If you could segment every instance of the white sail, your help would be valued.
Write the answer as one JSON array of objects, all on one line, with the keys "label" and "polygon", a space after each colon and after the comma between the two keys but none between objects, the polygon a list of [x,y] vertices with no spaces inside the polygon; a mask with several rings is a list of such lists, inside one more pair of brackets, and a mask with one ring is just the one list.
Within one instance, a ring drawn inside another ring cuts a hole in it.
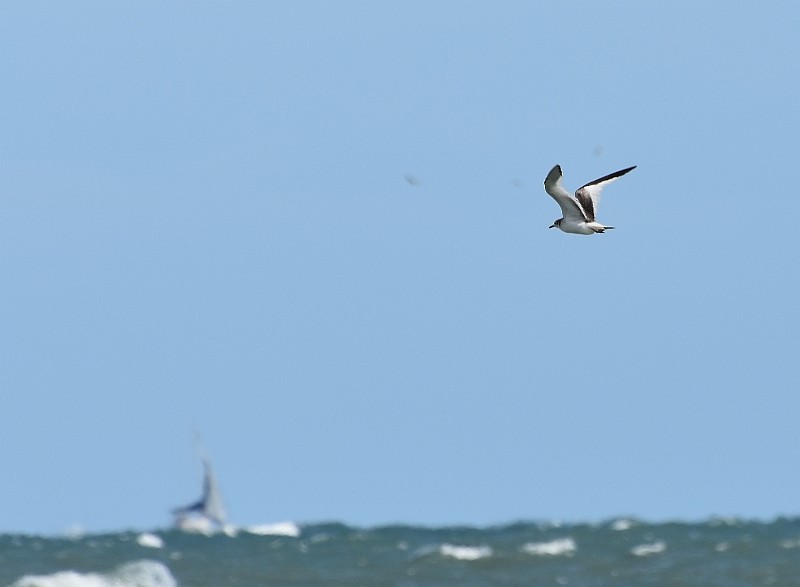
[{"label": "white sail", "polygon": [[203,514],[221,526],[226,524],[227,517],[224,505],[214,472],[208,459],[204,459],[204,473],[203,496],[204,505],[203,510]]},{"label": "white sail", "polygon": [[227,523],[227,517],[224,505],[214,471],[208,458],[203,456],[204,475],[203,480],[203,493],[199,500],[189,505],[174,509],[172,512],[175,517],[175,526],[180,529],[193,532],[210,533],[216,528],[224,528]]}]

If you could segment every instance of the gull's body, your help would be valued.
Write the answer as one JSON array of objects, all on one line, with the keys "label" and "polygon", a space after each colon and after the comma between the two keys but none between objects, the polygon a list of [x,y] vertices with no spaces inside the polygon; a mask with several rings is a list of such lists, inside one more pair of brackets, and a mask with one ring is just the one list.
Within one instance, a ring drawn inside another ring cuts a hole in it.
[{"label": "gull's body", "polygon": [[574,197],[562,186],[562,171],[560,165],[556,165],[549,173],[544,182],[545,191],[558,203],[562,210],[563,217],[555,221],[549,228],[556,227],[565,232],[569,233],[587,235],[603,232],[614,227],[603,225],[595,220],[595,216],[599,203],[601,190],[606,185],[634,169],[636,166],[630,167],[605,176],[588,183],[577,190]]}]

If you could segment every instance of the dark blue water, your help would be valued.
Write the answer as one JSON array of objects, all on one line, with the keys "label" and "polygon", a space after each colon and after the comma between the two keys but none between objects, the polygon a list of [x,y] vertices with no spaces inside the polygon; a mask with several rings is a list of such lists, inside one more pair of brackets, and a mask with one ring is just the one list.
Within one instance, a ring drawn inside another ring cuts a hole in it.
[{"label": "dark blue water", "polygon": [[299,536],[258,535],[242,530],[232,536],[221,534],[210,536],[189,534],[172,530],[147,533],[133,532],[66,538],[5,535],[0,537],[0,585],[55,587],[81,587],[330,586],[396,586],[401,587],[554,585],[591,587],[610,586],[668,586],[727,587],[771,585],[800,587],[800,519],[779,519],[770,522],[715,520],[693,523],[646,523],[630,520],[618,520],[600,524],[565,525],[522,523],[486,528],[434,528],[395,526],[362,529],[339,524],[299,525]]}]

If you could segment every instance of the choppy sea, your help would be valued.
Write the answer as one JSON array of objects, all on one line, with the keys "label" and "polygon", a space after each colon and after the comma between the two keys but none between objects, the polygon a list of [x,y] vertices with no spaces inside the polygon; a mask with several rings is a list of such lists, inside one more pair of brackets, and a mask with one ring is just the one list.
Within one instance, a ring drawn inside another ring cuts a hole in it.
[{"label": "choppy sea", "polygon": [[127,587],[312,586],[395,587],[472,586],[680,586],[689,587],[800,586],[800,518],[782,518],[767,522],[721,519],[692,523],[648,523],[632,519],[618,519],[596,524],[520,523],[489,527],[459,527],[433,528],[397,525],[361,529],[337,523],[298,525],[290,523],[242,529],[230,534],[198,535],[178,531],[126,532],[66,537],[49,537],[9,534],[0,536],[0,584],[16,587]]}]

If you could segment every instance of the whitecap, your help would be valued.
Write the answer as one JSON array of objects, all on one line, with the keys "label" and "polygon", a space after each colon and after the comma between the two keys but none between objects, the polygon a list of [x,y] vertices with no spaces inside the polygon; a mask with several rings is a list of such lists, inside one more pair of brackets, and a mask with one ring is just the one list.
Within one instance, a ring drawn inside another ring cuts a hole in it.
[{"label": "whitecap", "polygon": [[299,525],[294,522],[281,522],[278,523],[255,525],[243,528],[244,531],[251,534],[264,536],[268,535],[273,536],[278,536],[299,537],[301,533]]},{"label": "whitecap", "polygon": [[490,547],[485,545],[481,546],[463,546],[444,543],[439,548],[439,554],[459,560],[472,561],[492,556],[493,551]]},{"label": "whitecap", "polygon": [[138,535],[136,539],[137,543],[141,546],[147,548],[163,548],[164,542],[162,538],[157,535],[150,533],[145,532]]},{"label": "whitecap", "polygon": [[108,587],[110,584],[103,576],[94,574],[83,574],[72,571],[63,571],[48,575],[25,575],[13,583],[10,587]]},{"label": "whitecap", "polygon": [[632,548],[630,552],[635,556],[648,556],[661,553],[666,550],[666,543],[663,541],[657,541],[652,543],[647,543],[638,545]]},{"label": "whitecap", "polygon": [[611,524],[611,529],[615,531],[624,531],[629,529],[634,526],[634,521],[630,519],[621,518],[614,520]]},{"label": "whitecap", "polygon": [[576,549],[576,543],[571,537],[567,537],[547,542],[534,542],[525,544],[521,548],[522,551],[529,554],[543,556],[555,556],[564,555],[569,556],[573,555]]},{"label": "whitecap", "polygon": [[156,561],[143,560],[124,564],[109,573],[80,573],[73,571],[62,571],[47,575],[25,575],[12,584],[11,587],[177,587],[177,582],[165,565]]},{"label": "whitecap", "polygon": [[164,564],[157,561],[144,560],[125,564],[117,568],[111,575],[112,583],[115,587],[119,586],[142,587],[177,587],[178,583]]},{"label": "whitecap", "polygon": [[800,548],[800,538],[796,539],[788,539],[784,540],[779,543],[781,547],[787,549]]}]

